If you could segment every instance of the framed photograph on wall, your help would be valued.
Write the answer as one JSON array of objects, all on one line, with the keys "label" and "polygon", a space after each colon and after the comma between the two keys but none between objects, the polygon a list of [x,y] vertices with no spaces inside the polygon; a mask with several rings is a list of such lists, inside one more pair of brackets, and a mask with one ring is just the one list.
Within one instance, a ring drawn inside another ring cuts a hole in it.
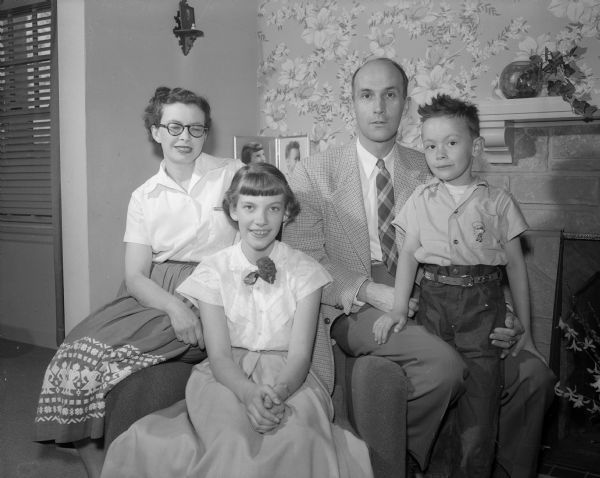
[{"label": "framed photograph on wall", "polygon": [[234,158],[244,161],[243,154],[249,161],[253,156],[256,157],[261,158],[260,150],[262,149],[262,156],[264,156],[264,160],[274,165],[277,165],[277,159],[276,142],[274,137],[262,136],[234,136],[233,141],[233,154]]},{"label": "framed photograph on wall", "polygon": [[308,135],[300,135],[298,136],[280,137],[276,138],[277,166],[286,176],[290,176],[298,160],[310,156],[310,143]]}]

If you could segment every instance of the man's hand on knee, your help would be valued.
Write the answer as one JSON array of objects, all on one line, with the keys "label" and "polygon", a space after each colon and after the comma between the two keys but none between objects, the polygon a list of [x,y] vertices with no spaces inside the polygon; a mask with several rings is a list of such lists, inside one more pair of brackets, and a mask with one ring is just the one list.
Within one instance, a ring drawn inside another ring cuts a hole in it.
[{"label": "man's hand on knee", "polygon": [[492,345],[503,349],[501,353],[501,358],[504,358],[511,353],[512,348],[520,339],[524,332],[524,328],[517,316],[510,310],[508,308],[505,320],[505,327],[496,327],[490,335]]},{"label": "man's hand on knee", "polygon": [[419,308],[418,303],[418,297],[412,297],[409,299],[408,308],[408,313],[407,315],[409,319],[414,318]]}]

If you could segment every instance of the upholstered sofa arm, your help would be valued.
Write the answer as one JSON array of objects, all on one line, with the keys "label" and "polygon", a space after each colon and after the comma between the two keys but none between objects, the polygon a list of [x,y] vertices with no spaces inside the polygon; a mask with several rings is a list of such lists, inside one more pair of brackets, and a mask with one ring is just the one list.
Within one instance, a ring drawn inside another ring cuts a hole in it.
[{"label": "upholstered sofa arm", "polygon": [[192,364],[176,361],[172,361],[149,367],[127,377],[119,383],[106,395],[105,406],[105,428],[104,443],[106,451],[115,438],[126,430],[137,420],[151,413],[170,406],[176,402],[185,398],[185,388],[193,366]]},{"label": "upholstered sofa arm", "polygon": [[349,413],[350,420],[358,434],[368,445],[375,477],[404,477],[406,472],[406,428],[408,380],[402,368],[397,364],[385,358],[373,356],[363,356],[356,359],[348,359],[354,362],[350,368],[351,372],[350,382],[351,388]]},{"label": "upholstered sofa arm", "polygon": [[397,364],[385,358],[373,356],[363,356],[356,358],[346,356],[338,346],[333,346],[336,376],[333,398],[336,416],[334,421],[341,426],[351,429],[367,443],[375,478],[393,477],[404,478],[406,473],[406,423],[408,380],[402,368]]}]

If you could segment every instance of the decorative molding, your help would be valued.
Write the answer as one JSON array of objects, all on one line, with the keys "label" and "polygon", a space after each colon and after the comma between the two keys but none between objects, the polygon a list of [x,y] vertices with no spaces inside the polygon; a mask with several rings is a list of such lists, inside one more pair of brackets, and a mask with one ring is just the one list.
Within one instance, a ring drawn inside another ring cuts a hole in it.
[{"label": "decorative molding", "polygon": [[505,130],[507,123],[556,121],[557,120],[582,120],[581,116],[575,114],[568,103],[559,96],[531,98],[492,100],[483,100],[478,103],[480,122],[480,131],[485,140],[485,157],[490,163],[511,164],[513,160],[505,139]]}]

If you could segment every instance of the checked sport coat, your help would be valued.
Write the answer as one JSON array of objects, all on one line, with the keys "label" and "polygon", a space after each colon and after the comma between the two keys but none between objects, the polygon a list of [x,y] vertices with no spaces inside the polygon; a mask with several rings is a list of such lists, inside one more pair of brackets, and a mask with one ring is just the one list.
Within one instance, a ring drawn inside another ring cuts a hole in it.
[{"label": "checked sport coat", "polygon": [[[295,167],[290,184],[301,205],[301,211],[298,217],[284,228],[283,241],[315,258],[329,271],[334,281],[323,289],[317,335],[313,357],[313,368],[331,392],[333,387],[334,370],[330,336],[330,328],[334,320],[341,315],[357,312],[359,308],[353,303],[362,282],[371,277],[371,260],[367,220],[363,199],[356,145],[356,140],[345,145],[332,148],[303,160]],[[424,155],[418,151],[396,144],[394,151],[394,194],[396,212],[402,207],[417,185],[424,183],[431,178]]]}]

